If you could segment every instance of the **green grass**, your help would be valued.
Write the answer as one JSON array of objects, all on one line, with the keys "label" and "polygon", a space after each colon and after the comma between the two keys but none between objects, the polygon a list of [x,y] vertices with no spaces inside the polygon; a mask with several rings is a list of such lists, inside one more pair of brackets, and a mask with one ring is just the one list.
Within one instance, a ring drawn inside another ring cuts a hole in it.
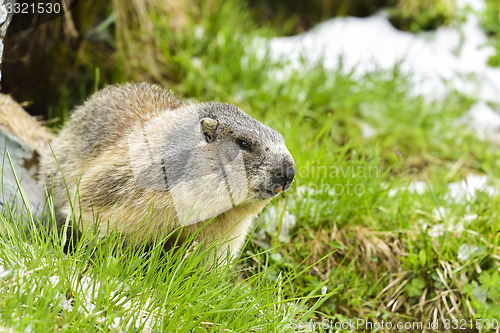
[{"label": "green grass", "polygon": [[[89,231],[70,254],[64,253],[60,244],[66,241],[55,232],[25,232],[22,221],[30,225],[31,221],[23,221],[8,208],[2,219],[3,230],[0,239],[0,325],[20,332],[81,331],[146,332],[153,331],[176,332],[251,331],[281,332],[288,323],[296,319],[306,318],[336,291],[321,291],[328,281],[319,284],[306,296],[290,298],[290,294],[296,293],[294,283],[310,267],[299,267],[275,276],[270,275],[281,262],[272,263],[268,268],[247,276],[239,258],[234,263],[210,267],[208,259],[217,244],[212,244],[202,249],[190,240],[182,244],[177,251],[163,251],[165,240],[155,244],[148,250],[123,246],[118,234],[111,232],[108,237],[101,239]],[[314,307],[306,306],[309,301],[316,303]],[[267,254],[259,253],[254,256]]]},{"label": "green grass", "polygon": [[489,37],[489,44],[493,46],[496,50],[496,53],[491,56],[489,60],[489,65],[499,67],[500,65],[500,2],[493,0],[486,0],[486,9],[484,14],[481,18],[484,29]]},{"label": "green grass", "polygon": [[[460,120],[476,98],[451,92],[444,100],[432,102],[410,93],[409,80],[396,69],[390,72],[375,71],[360,78],[342,70],[330,71],[317,64],[302,70],[290,70],[287,64],[262,53],[262,40],[279,33],[267,27],[258,27],[247,8],[236,1],[225,1],[203,15],[181,33],[169,34],[168,17],[150,11],[148,18],[153,24],[153,31],[144,31],[132,25],[123,35],[116,52],[120,59],[112,76],[128,80],[154,80],[169,87],[181,97],[230,102],[282,133],[298,167],[298,174],[292,189],[270,205],[275,214],[263,213],[240,258],[233,265],[207,270],[196,251],[184,258],[182,254],[171,253],[168,260],[159,258],[160,243],[148,260],[139,253],[106,255],[114,241],[89,240],[104,256],[91,256],[86,245],[66,257],[59,247],[40,239],[31,245],[21,240],[17,216],[4,217],[8,232],[1,237],[0,263],[11,272],[0,279],[0,325],[22,331],[31,323],[33,331],[58,330],[111,331],[115,321],[124,330],[128,321],[141,321],[144,313],[157,331],[290,331],[301,323],[338,323],[360,319],[370,323],[425,323],[438,321],[442,331],[447,320],[465,320],[467,325],[499,319],[500,197],[483,189],[466,198],[450,199],[450,183],[460,182],[470,174],[487,175],[491,186],[497,189],[500,181],[500,152],[496,145],[479,139]],[[149,56],[133,53],[149,40],[157,50]],[[278,239],[279,231],[291,220],[295,221],[288,240]],[[421,193],[411,190],[415,181],[423,182],[426,190]],[[63,308],[60,298],[72,301],[72,311]],[[76,309],[84,306],[92,308],[83,316]],[[328,295],[317,297],[324,285]],[[372,135],[364,136],[367,126],[373,129]],[[85,291],[83,283],[93,287]]]}]

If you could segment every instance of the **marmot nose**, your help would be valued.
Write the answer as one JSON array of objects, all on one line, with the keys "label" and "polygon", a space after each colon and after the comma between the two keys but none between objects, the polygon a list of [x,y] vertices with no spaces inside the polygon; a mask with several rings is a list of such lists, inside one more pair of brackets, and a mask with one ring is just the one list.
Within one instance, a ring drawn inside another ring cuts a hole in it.
[{"label": "marmot nose", "polygon": [[286,191],[291,185],[294,179],[296,172],[296,167],[294,162],[287,159],[283,163],[281,168],[279,168],[273,175],[273,180],[274,188],[273,190],[276,194],[282,191]]}]

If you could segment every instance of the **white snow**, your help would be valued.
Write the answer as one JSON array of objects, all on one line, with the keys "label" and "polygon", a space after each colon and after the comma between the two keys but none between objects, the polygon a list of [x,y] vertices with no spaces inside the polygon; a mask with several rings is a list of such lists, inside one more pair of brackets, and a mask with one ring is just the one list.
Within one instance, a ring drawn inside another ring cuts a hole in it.
[{"label": "white snow", "polygon": [[424,181],[417,181],[410,183],[408,187],[408,191],[421,195],[425,193],[427,185]]},{"label": "white snow", "polygon": [[[473,107],[469,114],[471,127],[483,137],[490,137],[496,132],[500,141],[499,125],[500,118],[500,69],[488,67],[487,62],[489,57],[495,53],[495,49],[487,44],[487,37],[481,28],[478,17],[485,9],[484,0],[459,0],[457,7],[457,21],[449,27],[440,27],[435,32],[410,33],[397,30],[391,25],[383,11],[368,18],[341,17],[332,19],[319,25],[312,30],[296,36],[273,38],[268,45],[272,56],[277,59],[288,59],[292,68],[301,69],[320,60],[326,68],[335,70],[339,69],[341,63],[345,72],[352,72],[359,76],[381,69],[391,71],[397,64],[403,73],[411,75],[414,94],[422,95],[430,100],[441,99],[453,88],[479,100],[479,104]],[[465,22],[459,23],[458,15],[465,15]],[[287,68],[284,73],[278,73],[276,77],[286,77]],[[496,109],[485,103],[497,104]],[[306,60],[304,65],[300,59]]]},{"label": "white snow", "polygon": [[448,184],[449,191],[448,194],[448,199],[458,202],[462,201],[467,200],[475,196],[477,191],[484,191],[490,195],[493,196],[498,194],[498,190],[493,186],[488,184],[489,182],[488,177],[484,175],[469,174],[466,179],[456,182]]},{"label": "white snow", "polygon": [[391,188],[388,193],[389,198],[390,197],[394,197],[400,190],[406,189],[408,192],[420,195],[424,194],[427,188],[427,186],[426,182],[422,181],[415,181],[405,185],[404,185],[400,187]]},{"label": "white snow", "polygon": [[498,143],[500,143],[500,109],[495,110],[489,105],[485,101],[475,103],[473,106],[472,106],[464,120],[478,135],[481,139],[488,140]]},{"label": "white snow", "polygon": [[435,224],[429,227],[428,223],[423,225],[423,230],[432,238],[437,238],[443,236],[446,232],[450,233],[454,237],[460,237],[465,230],[464,219],[456,223],[450,223],[446,224],[442,223]]},{"label": "white snow", "polygon": [[8,276],[10,274],[10,270],[4,269],[6,268],[2,265],[0,265],[0,278],[2,278]]},{"label": "white snow", "polygon": [[485,0],[457,0],[456,3],[457,7],[462,10],[467,8],[467,7],[474,11],[478,12],[482,12],[486,9],[486,5],[484,1]]},{"label": "white snow", "polygon": [[67,299],[65,298],[67,297],[62,296],[61,299],[61,307],[63,310],[67,310],[69,312],[73,311],[73,305],[72,305],[74,301],[73,298]]},{"label": "white snow", "polygon": [[55,288],[59,282],[60,281],[58,276],[52,276],[50,277],[49,278],[49,283],[51,284],[52,288]]},{"label": "white snow", "polygon": [[270,234],[275,234],[279,227],[281,222],[281,229],[278,238],[279,242],[288,242],[291,236],[290,234],[297,221],[297,217],[285,209],[284,211],[278,209],[274,206],[269,206],[265,214],[265,219],[266,223],[265,230]]},{"label": "white snow", "polygon": [[457,257],[461,262],[468,260],[471,256],[473,254],[478,250],[478,247],[474,245],[470,245],[465,243],[463,244],[461,244],[458,251]]},{"label": "white snow", "polygon": [[[494,196],[498,194],[497,188],[490,184],[489,178],[485,175],[468,174],[466,178],[458,182],[453,182],[448,184],[448,192],[445,198],[450,202],[463,202],[469,200],[475,196],[477,191],[483,191],[489,195]],[[423,195],[427,189],[427,184],[422,181],[416,181],[407,185],[408,192]],[[447,216],[447,210],[443,207],[436,207],[432,213],[436,216]],[[393,188],[388,192],[389,197],[393,197],[402,188]],[[467,218],[475,218],[474,216]]]},{"label": "white snow", "polygon": [[435,207],[432,211],[432,214],[438,218],[440,220],[441,220],[447,216],[448,216],[450,210],[447,208],[446,207],[438,206],[439,207]]},{"label": "white snow", "polygon": [[375,129],[367,123],[363,122],[362,124],[361,122],[361,134],[363,138],[370,138],[374,137],[377,133],[377,130]]}]

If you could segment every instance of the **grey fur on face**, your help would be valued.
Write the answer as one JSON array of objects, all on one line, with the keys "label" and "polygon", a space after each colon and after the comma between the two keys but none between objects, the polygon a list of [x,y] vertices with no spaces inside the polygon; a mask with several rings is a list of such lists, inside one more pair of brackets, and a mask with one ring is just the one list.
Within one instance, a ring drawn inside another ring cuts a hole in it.
[{"label": "grey fur on face", "polygon": [[[130,156],[130,161],[137,186],[147,189],[159,189],[167,190],[171,193],[177,216],[183,225],[194,224],[218,215],[242,203],[249,198],[249,185],[254,185],[252,179],[260,179],[262,183],[255,187],[255,199],[273,197],[281,191],[289,188],[291,181],[284,184],[275,181],[287,176],[284,167],[272,167],[281,161],[275,161],[270,147],[284,145],[284,141],[280,134],[249,117],[234,106],[218,103],[205,103],[185,106],[160,115],[150,120],[129,134],[128,141]],[[208,202],[211,207],[217,207],[217,210],[206,210],[204,205],[197,205],[197,202]],[[244,119],[242,123],[235,128],[233,119]],[[256,140],[251,137],[256,131],[263,134]],[[290,155],[290,172],[295,173],[293,162]],[[253,159],[246,155],[258,154],[263,158]],[[255,171],[247,173],[245,159],[250,168]],[[189,203],[184,200],[185,196],[190,197]],[[227,120],[233,121],[228,125]],[[241,147],[243,141],[246,146]]]}]

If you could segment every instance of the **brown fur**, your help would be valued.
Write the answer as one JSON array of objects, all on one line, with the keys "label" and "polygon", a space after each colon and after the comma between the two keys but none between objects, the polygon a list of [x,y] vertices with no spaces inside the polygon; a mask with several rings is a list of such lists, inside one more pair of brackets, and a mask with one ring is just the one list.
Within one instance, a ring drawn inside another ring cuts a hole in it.
[{"label": "brown fur", "polygon": [[[84,105],[76,109],[59,135],[51,144],[56,160],[51,151],[47,150],[42,157],[42,170],[47,187],[53,186],[54,203],[60,214],[64,216],[70,213],[72,204],[68,201],[68,191],[76,213],[85,225],[93,221],[102,236],[108,231],[108,227],[118,230],[128,238],[137,238],[140,242],[163,237],[182,224],[178,219],[171,192],[168,187],[155,182],[150,186],[140,186],[133,168],[143,168],[148,172],[144,179],[156,179],[161,170],[149,156],[165,149],[165,140],[173,138],[183,145],[182,120],[199,112],[201,128],[207,141],[207,147],[215,147],[216,143],[242,153],[245,170],[234,174],[239,185],[249,187],[246,196],[230,209],[219,214],[215,213],[219,208],[202,199],[197,203],[189,194],[190,188],[206,184],[208,178],[197,169],[189,170],[180,170],[179,177],[187,177],[180,171],[187,172],[188,176],[179,188],[183,189],[178,199],[189,204],[197,205],[210,215],[209,219],[185,226],[180,239],[184,239],[208,220],[213,219],[200,233],[200,239],[208,241],[219,239],[228,242],[220,249],[219,256],[223,256],[229,246],[234,253],[239,251],[252,221],[275,194],[273,180],[278,179],[272,174],[283,168],[289,173],[285,191],[295,173],[295,166],[280,134],[249,117],[236,107],[219,103],[189,104],[176,98],[168,91],[158,86],[149,84],[128,84],[108,87],[92,96]],[[138,161],[132,159],[128,139],[146,124],[152,128],[150,137]],[[240,151],[238,143],[242,137],[252,145],[252,151]],[[173,120],[171,110],[180,111],[181,119]],[[168,180],[175,181],[176,174],[168,174]],[[223,194],[226,189],[222,187],[216,190]],[[196,152],[193,156],[197,158],[200,153]]]}]

